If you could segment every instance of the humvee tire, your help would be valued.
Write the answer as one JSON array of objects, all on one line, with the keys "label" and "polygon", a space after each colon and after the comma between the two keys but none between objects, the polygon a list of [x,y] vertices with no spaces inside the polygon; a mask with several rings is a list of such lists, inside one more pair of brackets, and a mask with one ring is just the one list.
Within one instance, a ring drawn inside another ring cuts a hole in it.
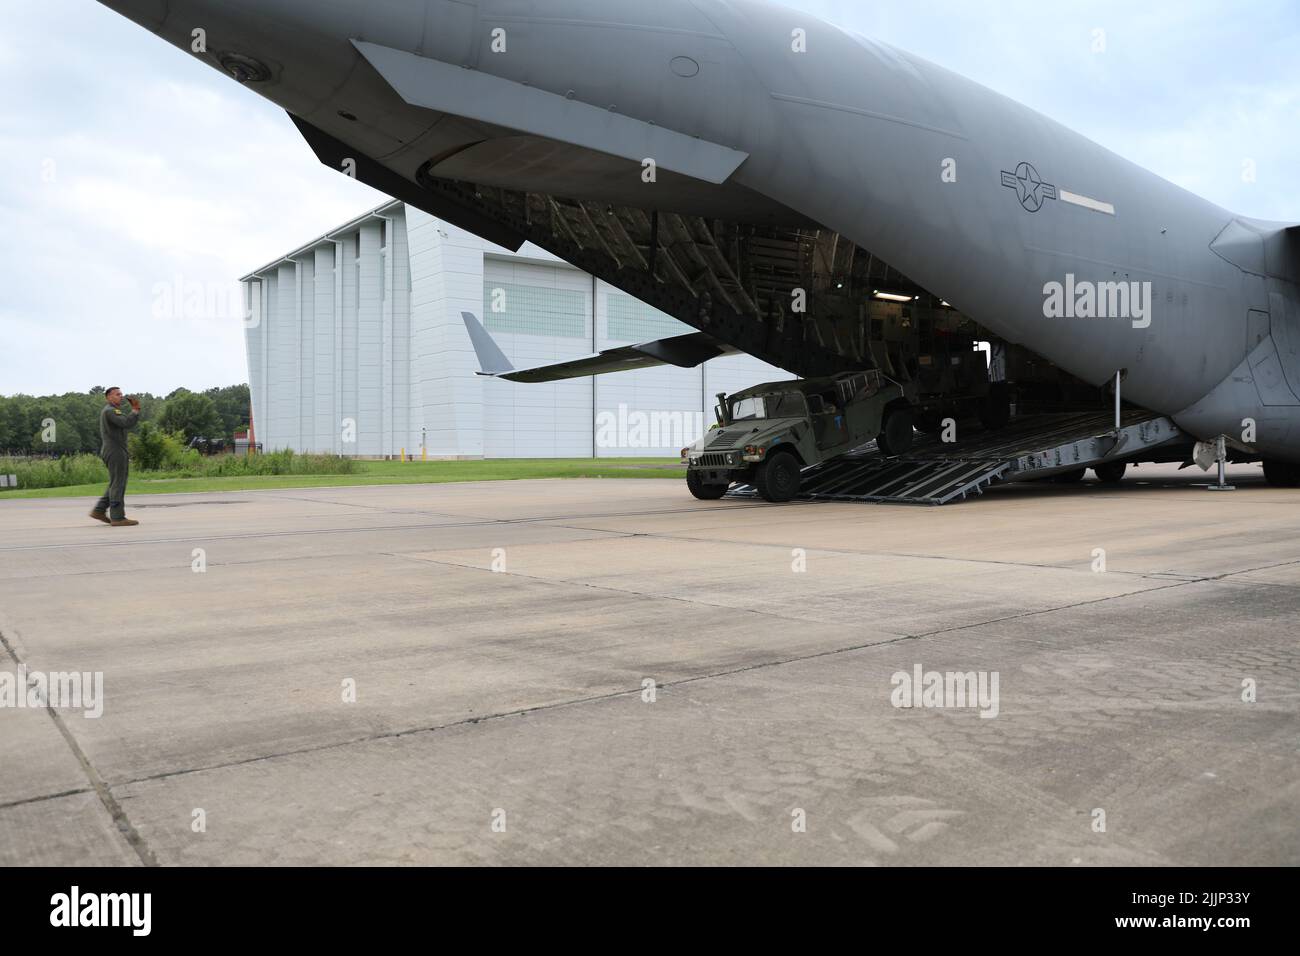
[{"label": "humvee tire", "polygon": [[1098,480],[1106,484],[1117,484],[1122,481],[1127,469],[1127,462],[1109,462],[1094,466],[1093,471]]},{"label": "humvee tire", "polygon": [[914,436],[914,419],[910,406],[896,405],[886,410],[881,433],[877,438],[877,445],[881,453],[887,457],[894,457],[903,454],[911,447]]},{"label": "humvee tire", "polygon": [[937,435],[942,429],[944,419],[948,417],[956,417],[947,415],[941,410],[927,410],[915,419],[915,428],[925,434],[930,435]]},{"label": "humvee tire", "polygon": [[1268,484],[1274,487],[1289,488],[1300,487],[1300,465],[1272,460],[1264,460],[1263,465],[1264,475]]},{"label": "humvee tire", "polygon": [[708,501],[721,499],[729,489],[729,485],[709,485],[702,482],[698,472],[688,471],[686,481],[689,490],[696,499]]},{"label": "humvee tire", "polygon": [[796,457],[788,451],[777,451],[756,469],[754,484],[763,500],[772,503],[783,503],[791,501],[798,493],[801,480],[801,467]]}]

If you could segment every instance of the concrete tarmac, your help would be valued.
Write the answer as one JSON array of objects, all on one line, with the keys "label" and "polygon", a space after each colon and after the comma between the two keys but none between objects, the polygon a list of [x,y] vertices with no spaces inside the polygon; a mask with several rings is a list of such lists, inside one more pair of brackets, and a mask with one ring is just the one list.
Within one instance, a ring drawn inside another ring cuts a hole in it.
[{"label": "concrete tarmac", "polygon": [[[1206,477],[1143,467],[1123,486],[1007,486],[969,503],[938,508],[841,504],[697,503],[676,480],[579,480],[338,488],[144,497],[127,500],[141,527],[117,530],[88,520],[89,500],[0,501],[0,692],[5,674],[103,673],[103,716],[76,708],[0,706],[0,864],[945,864],[1300,865],[1300,491],[1267,488],[1254,468],[1233,468],[1239,491],[1219,495],[1192,486]],[[899,697],[916,669],[984,678],[985,699]]]}]

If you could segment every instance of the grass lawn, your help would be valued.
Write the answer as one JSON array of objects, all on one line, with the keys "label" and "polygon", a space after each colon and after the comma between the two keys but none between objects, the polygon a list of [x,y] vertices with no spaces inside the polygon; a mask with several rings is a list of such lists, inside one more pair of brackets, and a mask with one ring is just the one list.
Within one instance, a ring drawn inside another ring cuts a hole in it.
[{"label": "grass lawn", "polygon": [[[509,460],[408,462],[380,461],[359,461],[360,473],[349,475],[263,476],[214,478],[148,479],[131,474],[127,496],[220,491],[396,484],[410,484],[557,478],[685,478],[685,469],[677,459],[555,459],[535,460],[513,459]],[[105,490],[101,484],[40,489],[0,490],[0,501],[13,498],[97,497]]]}]

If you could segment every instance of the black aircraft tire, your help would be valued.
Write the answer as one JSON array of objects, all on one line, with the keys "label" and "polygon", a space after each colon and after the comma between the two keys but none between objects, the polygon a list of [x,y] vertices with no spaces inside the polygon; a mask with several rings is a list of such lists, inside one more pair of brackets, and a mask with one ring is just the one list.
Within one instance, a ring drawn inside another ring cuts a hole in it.
[{"label": "black aircraft tire", "polygon": [[1274,487],[1289,488],[1300,487],[1300,465],[1283,462],[1265,460],[1263,464],[1264,475],[1268,484]]},{"label": "black aircraft tire", "polygon": [[896,406],[886,410],[881,433],[877,438],[877,444],[881,454],[887,457],[895,457],[906,453],[911,447],[914,436],[914,417],[910,407]]},{"label": "black aircraft tire", "polygon": [[756,469],[755,478],[755,485],[761,497],[766,501],[772,503],[783,503],[791,501],[798,493],[801,479],[801,468],[798,461],[793,454],[785,451],[778,451]]},{"label": "black aircraft tire", "polygon": [[1059,484],[1075,484],[1081,481],[1086,477],[1087,468],[1080,468],[1053,476],[1050,480]]},{"label": "black aircraft tire", "polygon": [[979,411],[979,416],[981,423],[987,431],[995,431],[1005,428],[1011,422],[1011,396],[1005,385],[998,383],[991,387],[988,395],[981,404]]},{"label": "black aircraft tire", "polygon": [[707,501],[720,500],[729,490],[729,485],[711,485],[703,483],[698,472],[688,470],[686,482],[689,490],[696,499]]},{"label": "black aircraft tire", "polygon": [[1122,482],[1127,469],[1127,462],[1108,462],[1093,467],[1093,471],[1098,480],[1106,484],[1118,484]]}]

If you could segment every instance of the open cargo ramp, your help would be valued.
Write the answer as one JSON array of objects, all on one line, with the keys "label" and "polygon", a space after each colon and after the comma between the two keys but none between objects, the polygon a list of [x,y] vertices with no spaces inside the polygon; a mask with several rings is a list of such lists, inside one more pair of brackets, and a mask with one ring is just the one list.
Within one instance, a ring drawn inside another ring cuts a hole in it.
[{"label": "open cargo ramp", "polygon": [[[804,470],[799,499],[943,505],[977,495],[996,483],[1034,480],[1114,461],[1146,460],[1142,456],[1167,446],[1191,441],[1170,419],[1140,410],[1124,412],[1119,429],[1108,414],[1040,415],[1017,419],[1008,427],[995,432],[981,431],[965,442],[945,443],[934,437],[921,437],[905,455],[889,458],[882,456],[874,444]],[[757,490],[748,484],[730,490],[729,498],[757,497]]]}]

